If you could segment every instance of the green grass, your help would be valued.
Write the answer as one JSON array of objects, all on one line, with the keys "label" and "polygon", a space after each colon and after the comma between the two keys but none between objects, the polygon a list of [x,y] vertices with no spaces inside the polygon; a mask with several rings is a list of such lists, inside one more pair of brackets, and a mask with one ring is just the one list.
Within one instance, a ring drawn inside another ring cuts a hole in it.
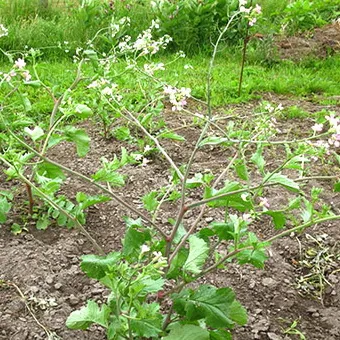
[{"label": "green grass", "polygon": [[[271,67],[255,63],[247,64],[245,68],[242,94],[239,98],[237,94],[240,66],[240,58],[238,54],[224,52],[217,57],[213,74],[212,95],[214,106],[220,106],[230,103],[244,102],[252,99],[261,97],[261,93],[266,92],[289,95],[295,97],[301,97],[319,95],[323,98],[338,95],[339,89],[340,75],[338,71],[340,67],[340,55],[334,56],[324,60],[310,60],[296,64],[289,62],[281,62]],[[198,55],[191,58],[180,59],[169,65],[166,70],[157,74],[170,84],[180,87],[191,87],[193,96],[206,100],[206,87],[207,71],[209,60],[205,55]],[[56,63],[41,62],[38,66],[38,71],[41,75],[41,79],[48,85],[54,88],[57,93],[62,93],[73,81],[76,67],[73,63],[64,60]],[[47,95],[40,89],[42,97],[33,106],[33,111],[43,114],[51,110],[52,104]],[[114,80],[123,87],[138,91],[134,76],[128,73],[122,77]],[[166,63],[171,61],[174,57],[168,54],[159,57],[156,61]],[[87,76],[93,76],[95,73],[90,65],[85,65],[84,72]],[[0,71],[6,71],[10,68],[10,64],[1,64]],[[115,67],[118,74],[125,65],[117,63]],[[291,115],[295,116],[301,114],[292,110]],[[0,88],[0,99],[5,92]],[[186,69],[184,65],[190,65],[194,68]],[[36,90],[27,88],[28,94]],[[76,91],[81,98],[81,91]],[[87,91],[84,84],[84,91]]]}]

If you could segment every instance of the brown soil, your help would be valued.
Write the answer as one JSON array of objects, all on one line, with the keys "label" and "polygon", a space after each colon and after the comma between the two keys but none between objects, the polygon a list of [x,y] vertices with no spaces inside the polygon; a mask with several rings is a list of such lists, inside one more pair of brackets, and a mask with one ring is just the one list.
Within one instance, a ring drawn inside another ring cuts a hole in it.
[{"label": "brown soil", "polygon": [[[298,339],[298,335],[284,334],[283,330],[288,328],[294,320],[298,320],[297,328],[310,340],[335,340],[340,338],[340,272],[334,269],[332,275],[327,277],[330,284],[323,293],[323,304],[315,297],[302,294],[302,290],[297,288],[297,280],[305,273],[299,264],[306,250],[316,247],[309,235],[315,238],[322,237],[322,245],[338,256],[337,265],[339,269],[340,240],[339,221],[313,227],[302,235],[295,234],[280,240],[271,246],[268,252],[270,256],[263,271],[249,266],[230,265],[228,271],[220,271],[207,277],[206,281],[221,286],[229,286],[234,289],[240,302],[247,308],[249,319],[247,326],[234,330],[234,339],[272,339]],[[95,325],[85,332],[67,330],[65,321],[70,312],[83,306],[88,298],[103,302],[108,294],[107,290],[83,274],[78,266],[81,255],[95,252],[88,240],[77,230],[68,230],[51,226],[45,231],[37,231],[33,225],[29,225],[29,232],[14,236],[9,229],[10,223],[17,220],[20,212],[15,210],[8,222],[0,227],[0,280],[14,283],[24,294],[38,321],[61,338],[67,340],[105,340],[104,331]],[[29,312],[14,285],[0,285],[0,340],[33,340],[46,339],[46,334]],[[87,230],[107,252],[120,249],[125,228],[122,217],[131,214],[113,201],[89,209],[86,226]],[[91,152],[81,160],[75,154],[73,146],[66,144],[58,145],[48,156],[84,174],[92,174],[98,169],[101,155],[109,158],[120,151],[122,144],[131,151],[131,145],[113,140],[105,141],[98,133],[98,127],[89,124],[87,128],[92,140]],[[145,167],[128,166],[127,171],[128,181],[122,192],[123,198],[141,209],[140,197],[151,190],[165,184],[168,176],[168,165],[161,157],[157,157]],[[232,153],[218,148],[205,148],[197,154],[193,171],[207,169],[220,174]],[[177,132],[187,137],[185,142],[164,142],[165,146],[177,164],[186,162],[200,131],[198,127],[192,126]],[[340,195],[332,193],[332,183],[315,181],[309,185],[325,188],[322,197],[324,202],[332,206],[334,213],[340,214]],[[285,97],[279,97],[267,94],[265,99],[288,106],[300,104],[304,110],[311,112],[320,111],[323,107],[307,101],[301,102]],[[279,126],[283,134],[293,126],[302,135],[314,122],[307,120],[281,121]],[[93,194],[97,192],[86,184],[70,178],[63,190],[70,195],[82,191]],[[157,223],[165,230],[169,228],[167,218],[176,216],[176,204],[165,204]],[[261,238],[276,234],[269,219],[256,223],[254,230]],[[276,206],[290,198],[282,189],[266,193],[269,200]],[[248,117],[258,102],[227,107],[240,115]],[[188,116],[170,113],[166,115],[171,127],[177,127],[185,121],[190,122]],[[223,211],[215,210],[207,213],[202,220],[201,227],[223,215]],[[324,172],[339,173],[338,167],[323,167],[316,163],[316,174],[322,168]],[[280,162],[280,151],[275,149],[270,167],[275,168]],[[18,187],[15,202],[22,201],[23,191]],[[188,224],[197,216],[194,210],[186,216]],[[17,184],[1,181],[0,190]],[[340,113],[339,106],[326,108]]]},{"label": "brown soil", "polygon": [[298,61],[308,57],[314,56],[323,58],[329,55],[340,51],[340,23],[336,22],[314,30],[295,36],[279,38],[277,40],[278,53],[281,59],[290,59]]}]

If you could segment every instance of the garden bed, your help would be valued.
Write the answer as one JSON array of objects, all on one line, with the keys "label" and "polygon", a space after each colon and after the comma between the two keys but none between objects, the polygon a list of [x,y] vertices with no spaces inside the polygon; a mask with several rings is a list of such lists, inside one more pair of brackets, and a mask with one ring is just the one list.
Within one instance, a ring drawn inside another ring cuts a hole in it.
[{"label": "garden bed", "polygon": [[[334,340],[340,338],[340,245],[339,220],[312,227],[302,234],[294,234],[276,241],[269,249],[269,258],[263,270],[232,264],[226,269],[203,279],[220,287],[229,286],[235,290],[238,299],[247,309],[249,318],[247,326],[234,329],[234,339],[301,339],[299,332],[311,340],[327,339]],[[46,339],[46,331],[42,326],[65,340],[74,339],[102,340],[106,338],[103,330],[95,326],[84,332],[68,330],[64,324],[70,312],[83,306],[88,299],[104,302],[109,292],[96,282],[88,279],[79,266],[81,255],[95,253],[89,241],[77,230],[69,230],[51,226],[45,231],[38,231],[32,223],[27,219],[27,231],[15,236],[10,232],[10,224],[20,220],[26,209],[22,203],[26,200],[24,188],[14,182],[6,182],[2,172],[0,190],[16,186],[15,202],[17,207],[11,214],[6,224],[0,226],[0,280],[4,280],[0,288],[0,340],[31,340]],[[106,140],[100,135],[98,125],[84,122],[83,126],[91,137],[91,150],[85,158],[78,158],[72,144],[62,143],[48,152],[49,158],[87,175],[94,173],[100,166],[100,156],[110,159],[124,146],[129,150],[132,145],[112,139]],[[112,200],[89,209],[85,228],[106,252],[120,250],[125,227],[122,217],[131,214]],[[127,176],[126,185],[121,192],[125,200],[142,209],[142,204],[139,198],[166,182],[168,174],[168,164],[160,155],[156,155],[146,166],[129,165],[124,172]],[[221,172],[232,155],[228,149],[211,146],[198,151],[192,170]],[[177,132],[186,138],[186,142],[166,141],[164,145],[177,165],[186,163],[201,130],[194,125]],[[314,123],[308,116],[303,118],[281,119],[278,123],[282,138],[289,133],[294,133],[296,137],[303,137]],[[330,206],[335,214],[340,214],[340,195],[332,191],[332,181],[321,181],[316,179],[307,184],[323,188],[322,201]],[[308,101],[302,101],[266,94],[265,98],[276,104],[282,103],[286,107],[298,105],[308,113],[321,111],[324,107]],[[317,288],[304,285],[315,263],[323,270],[325,288],[321,293]],[[189,116],[167,110],[164,115],[171,129],[179,128],[192,122]],[[250,226],[262,239],[276,234],[270,219],[263,218]],[[85,183],[69,178],[62,190],[71,196],[80,191],[92,194],[96,192]],[[169,228],[168,218],[175,218],[177,203],[167,203],[162,206],[161,218],[156,222],[165,230]],[[219,110],[247,117],[251,115],[258,102],[230,106]],[[273,206],[278,206],[289,198],[283,188],[269,191],[267,197]],[[315,162],[315,173],[326,175],[340,174],[338,165]],[[214,209],[204,215],[199,228],[223,216],[223,210]],[[270,149],[272,160],[268,167],[273,171],[280,163],[281,149],[274,147]],[[340,113],[339,106],[326,106],[327,110]],[[196,216],[196,210],[192,210],[187,217],[190,223]],[[24,303],[19,290],[26,296]],[[321,255],[317,263],[315,254]],[[199,106],[191,111],[199,112]]]}]

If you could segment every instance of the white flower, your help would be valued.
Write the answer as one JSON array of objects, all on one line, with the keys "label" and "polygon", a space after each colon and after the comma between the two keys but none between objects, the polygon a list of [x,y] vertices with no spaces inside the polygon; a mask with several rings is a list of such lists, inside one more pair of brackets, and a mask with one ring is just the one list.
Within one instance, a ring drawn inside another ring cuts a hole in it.
[{"label": "white flower", "polygon": [[133,156],[136,161],[140,161],[143,157],[143,155],[141,154],[134,154]]},{"label": "white flower", "polygon": [[141,166],[142,164],[143,167],[147,166],[147,164],[151,161],[146,158],[143,158]]},{"label": "white flower", "polygon": [[189,64],[185,64],[187,65],[184,65],[184,69],[193,69],[193,66]]},{"label": "white flower", "polygon": [[245,0],[239,0],[239,6],[243,6],[247,5],[247,2],[249,1]]},{"label": "white flower", "polygon": [[14,66],[15,67],[19,69],[23,69],[26,65],[26,61],[25,63],[24,59],[18,58],[15,63]]},{"label": "white flower", "polygon": [[260,14],[261,14],[262,10],[260,5],[256,4],[255,8],[253,10],[255,13]]},{"label": "white flower", "polygon": [[282,111],[284,108],[282,104],[281,103],[277,106],[277,110]]},{"label": "white flower", "polygon": [[152,150],[152,147],[150,145],[146,145],[144,148],[144,153],[146,153]]},{"label": "white flower", "polygon": [[113,92],[113,89],[109,87],[106,87],[100,92],[104,95],[112,96]]},{"label": "white flower", "polygon": [[270,206],[268,199],[264,197],[260,197],[260,203],[259,205],[264,207],[265,208],[269,208]]},{"label": "white flower", "polygon": [[251,8],[247,8],[244,6],[240,6],[239,10],[240,10],[241,13],[245,13],[249,14],[251,10]]},{"label": "white flower", "polygon": [[191,89],[190,88],[186,88],[182,87],[180,90],[181,94],[186,97],[190,97],[191,93]]},{"label": "white flower", "polygon": [[141,254],[146,253],[150,251],[150,247],[148,247],[148,246],[144,244],[144,245],[141,246]]},{"label": "white flower", "polygon": [[247,222],[249,223],[252,222],[251,215],[249,214],[244,213],[242,216],[242,219]]},{"label": "white flower", "polygon": [[255,16],[254,18],[252,18],[249,22],[249,26],[254,26],[254,25],[256,22],[257,20]]},{"label": "white flower", "polygon": [[0,38],[8,35],[8,29],[2,24],[0,24]]},{"label": "white flower", "polygon": [[321,132],[323,129],[323,125],[322,123],[318,124],[316,123],[311,129],[315,132]]},{"label": "white flower", "polygon": [[24,71],[22,74],[25,79],[26,82],[30,81],[32,77],[31,76],[29,72],[30,71]]}]

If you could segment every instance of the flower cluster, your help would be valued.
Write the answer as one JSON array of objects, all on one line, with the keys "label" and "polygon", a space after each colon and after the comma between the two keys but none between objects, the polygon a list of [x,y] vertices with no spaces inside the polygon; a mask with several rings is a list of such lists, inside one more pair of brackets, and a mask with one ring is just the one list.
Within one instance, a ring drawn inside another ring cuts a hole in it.
[{"label": "flower cluster", "polygon": [[8,35],[8,29],[2,24],[0,24],[0,38]]},{"label": "flower cluster", "polygon": [[186,104],[187,106],[187,98],[189,98],[191,94],[191,89],[182,87],[183,88],[178,89],[174,87],[170,86],[164,86],[163,91],[164,89],[164,94],[165,94],[169,96],[169,100],[172,105],[172,111],[181,111]]},{"label": "flower cluster", "polygon": [[3,77],[4,81],[9,82],[15,77],[18,75],[20,75],[23,79],[23,80],[27,82],[31,80],[32,78],[31,74],[30,74],[29,70],[25,69],[26,63],[24,59],[20,58],[18,58],[15,62],[13,66],[11,71],[7,73],[0,73]]},{"label": "flower cluster", "polygon": [[261,14],[262,12],[261,6],[257,4],[256,3],[255,7],[246,7],[248,2],[247,0],[239,0],[239,11],[246,14],[246,17],[249,21],[249,26],[254,26],[257,20],[257,18],[256,16]]},{"label": "flower cluster", "polygon": [[[334,113],[332,113],[325,117],[329,124],[329,128],[328,132],[331,134],[327,141],[323,140],[318,140],[318,141],[314,143],[310,142],[309,144],[317,147],[321,147],[325,149],[327,154],[329,154],[329,150],[331,147],[338,148],[340,147],[340,117],[336,117]],[[320,123],[317,123],[313,125],[311,129],[313,130],[314,134],[314,135],[318,132],[322,132],[324,128],[324,124]]]},{"label": "flower cluster", "polygon": [[130,43],[131,37],[127,35],[123,39],[118,45],[118,48],[121,53],[130,52],[137,52],[141,56],[150,54],[152,55],[157,53],[161,49],[165,49],[168,44],[173,40],[169,35],[165,35],[161,37],[157,40],[153,39],[152,34],[152,29],[158,29],[159,25],[158,21],[153,20],[151,26],[140,34],[139,34],[135,42]]},{"label": "flower cluster", "polygon": [[152,63],[150,64],[144,64],[144,70],[147,74],[152,76],[153,75],[155,71],[161,70],[165,70],[165,67],[164,63]]}]

